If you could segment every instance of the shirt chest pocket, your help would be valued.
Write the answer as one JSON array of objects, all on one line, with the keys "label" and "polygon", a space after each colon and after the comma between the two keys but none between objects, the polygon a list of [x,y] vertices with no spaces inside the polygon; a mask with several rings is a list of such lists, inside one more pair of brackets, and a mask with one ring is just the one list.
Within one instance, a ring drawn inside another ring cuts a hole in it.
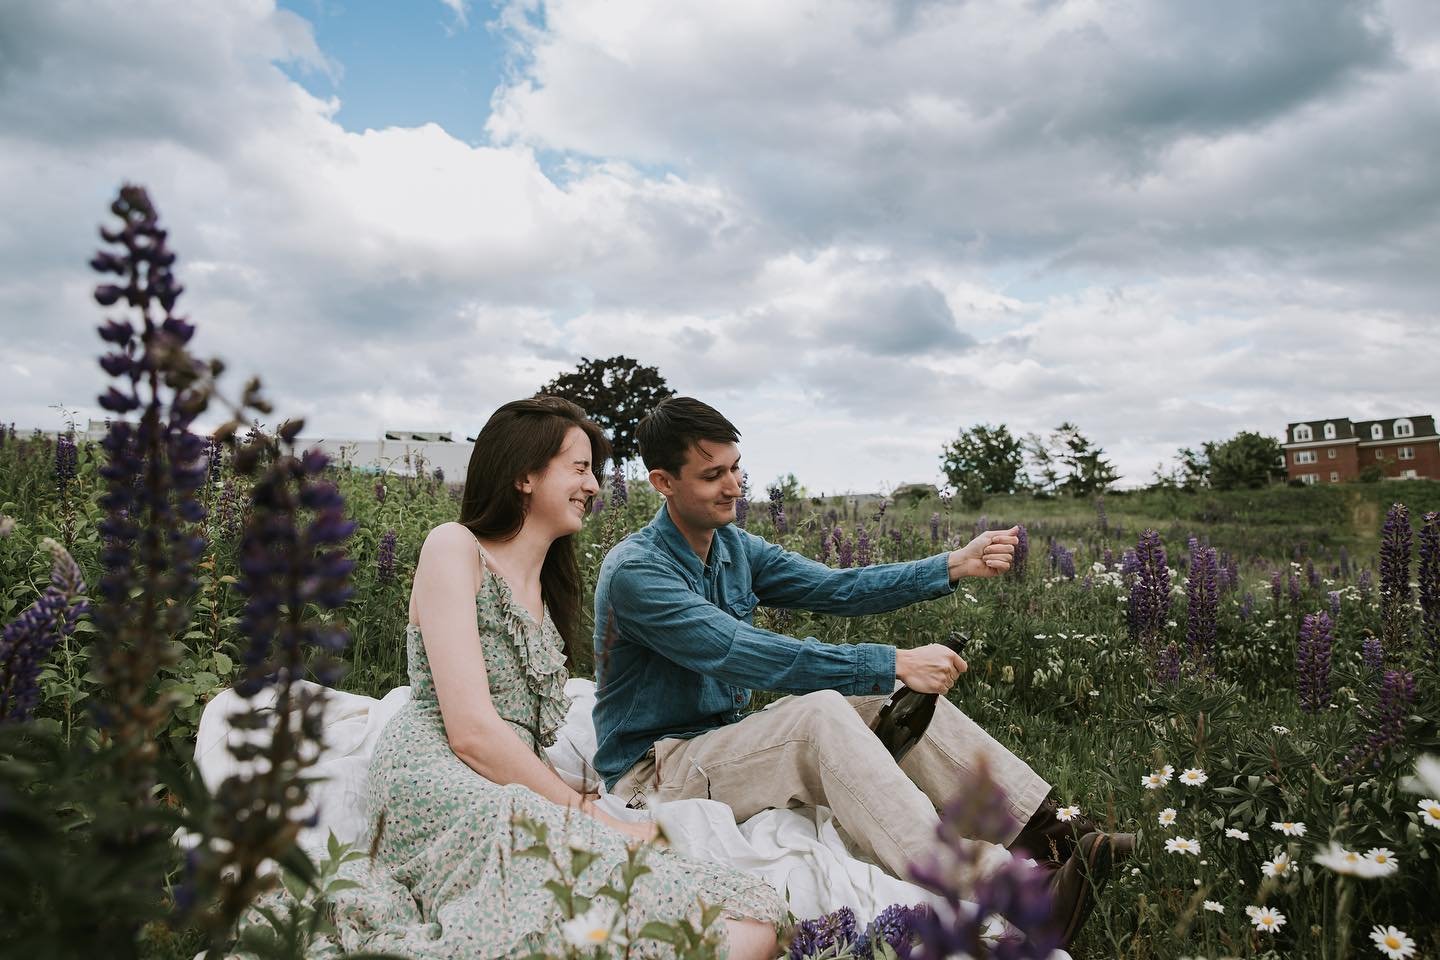
[{"label": "shirt chest pocket", "polygon": [[758,603],[758,598],[753,592],[746,590],[727,597],[724,603],[724,608],[732,616],[747,623],[752,623],[753,612]]}]

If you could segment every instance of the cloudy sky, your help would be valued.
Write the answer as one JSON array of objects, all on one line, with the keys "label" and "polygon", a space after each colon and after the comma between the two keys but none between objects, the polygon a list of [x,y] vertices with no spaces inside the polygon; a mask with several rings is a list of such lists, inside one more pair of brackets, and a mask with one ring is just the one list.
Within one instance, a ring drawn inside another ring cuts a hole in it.
[{"label": "cloudy sky", "polygon": [[1432,0],[1215,0],[1202,4],[1141,0],[514,0],[0,0],[0,420],[54,429],[60,405],[93,416],[102,383],[87,261],[107,203],[122,180],[147,184],[170,227],[200,352],[263,377],[281,413],[306,415],[314,435],[365,438],[393,425],[473,433],[494,408],[588,358],[622,353],[658,367],[676,389],[709,400],[736,421],[752,476],[761,484],[792,470],[811,490],[871,490],[937,477],[940,444],[969,424],[1004,422],[1019,434],[1073,420],[1111,455],[1130,484],[1143,483],[1177,448],[1251,429],[1278,436],[1286,420],[1439,413],[1440,218],[1440,11]]}]

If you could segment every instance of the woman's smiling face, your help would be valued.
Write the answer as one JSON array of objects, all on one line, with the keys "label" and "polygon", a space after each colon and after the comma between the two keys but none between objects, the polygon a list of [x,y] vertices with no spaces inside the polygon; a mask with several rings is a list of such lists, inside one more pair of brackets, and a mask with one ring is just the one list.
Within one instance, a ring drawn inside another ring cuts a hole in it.
[{"label": "woman's smiling face", "polygon": [[591,442],[583,429],[575,425],[568,430],[560,450],[549,462],[542,473],[525,477],[522,482],[530,484],[526,523],[540,523],[559,537],[578,532],[589,509],[591,500],[600,489],[594,470]]}]

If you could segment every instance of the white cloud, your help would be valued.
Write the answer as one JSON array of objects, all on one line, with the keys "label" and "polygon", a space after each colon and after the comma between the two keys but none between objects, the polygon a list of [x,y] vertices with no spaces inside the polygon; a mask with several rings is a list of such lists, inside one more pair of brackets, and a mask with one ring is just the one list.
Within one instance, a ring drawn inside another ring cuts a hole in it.
[{"label": "white cloud", "polygon": [[[865,489],[936,477],[939,446],[962,425],[1005,422],[1021,433],[1072,420],[1107,449],[1133,483],[1177,447],[1307,416],[1431,412],[1435,397],[1415,343],[1433,337],[1439,182],[1430,162],[1440,123],[1434,96],[1440,34],[1416,2],[1337,6],[1312,17],[1287,4],[1176,13],[1148,4],[734,3],[550,2],[512,5],[501,14],[519,54],[511,82],[496,94],[490,145],[470,146],[435,125],[350,133],[335,122],[339,102],[312,97],[275,65],[282,60],[337,74],[306,22],[263,1],[118,4],[60,0],[9,14],[0,44],[0,300],[9,371],[0,381],[0,416],[24,425],[54,425],[56,402],[86,408],[101,386],[85,262],[108,199],[125,178],[147,183],[171,229],[201,352],[222,354],[238,376],[258,370],[284,414],[300,412],[327,435],[370,436],[392,421],[472,433],[497,404],[527,393],[580,359],[622,353],[659,366],[675,388],[707,398],[736,420],[756,487],[791,470],[813,489]],[[541,167],[539,149],[560,151],[558,168]],[[443,0],[463,25],[466,4]]]}]

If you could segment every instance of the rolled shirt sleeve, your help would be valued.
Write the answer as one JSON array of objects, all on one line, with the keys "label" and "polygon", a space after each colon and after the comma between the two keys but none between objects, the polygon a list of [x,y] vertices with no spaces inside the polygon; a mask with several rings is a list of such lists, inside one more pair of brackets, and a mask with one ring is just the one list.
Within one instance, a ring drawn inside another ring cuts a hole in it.
[{"label": "rolled shirt sleeve", "polygon": [[[811,638],[797,639],[758,628],[729,614],[690,588],[662,562],[633,556],[614,569],[608,597],[618,627],[625,636],[685,668],[736,686],[794,692],[833,689],[852,696],[891,690],[895,675],[895,648],[887,643],[831,644]],[[796,569],[792,561],[776,560],[777,588],[795,600],[774,605],[821,610],[828,604],[848,604],[847,613],[880,612],[914,600],[913,586],[900,590],[877,589],[868,609],[856,609],[860,593],[853,584],[826,582],[804,570],[787,574],[780,571]],[[755,593],[771,604],[757,579]],[[841,593],[852,592],[858,599],[842,600]],[[818,605],[810,606],[802,599],[808,596]]]}]

